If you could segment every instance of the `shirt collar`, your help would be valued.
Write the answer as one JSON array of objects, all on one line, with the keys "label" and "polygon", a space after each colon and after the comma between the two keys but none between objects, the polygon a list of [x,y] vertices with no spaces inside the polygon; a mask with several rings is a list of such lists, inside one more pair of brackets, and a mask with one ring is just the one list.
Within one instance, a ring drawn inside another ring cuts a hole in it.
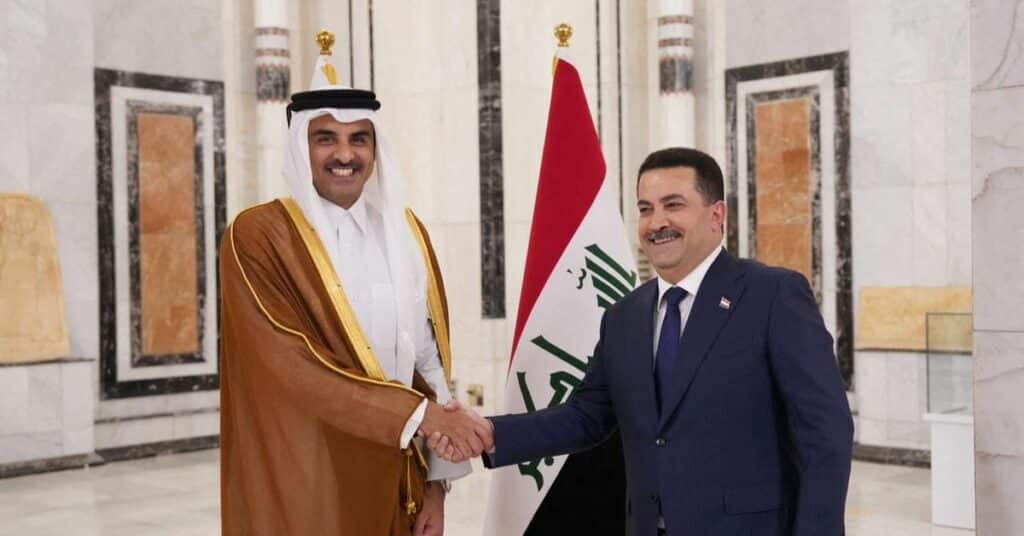
[{"label": "shirt collar", "polygon": [[687,292],[689,296],[696,296],[700,286],[708,271],[723,249],[720,244],[693,270],[680,281],[674,284],[667,281],[658,275],[658,306],[660,307],[664,295],[671,287],[676,286],[682,288]]},{"label": "shirt collar", "polygon": [[369,224],[366,203],[361,195],[350,208],[346,209],[320,196],[320,200],[334,226],[338,227],[349,218],[361,232],[365,234]]}]

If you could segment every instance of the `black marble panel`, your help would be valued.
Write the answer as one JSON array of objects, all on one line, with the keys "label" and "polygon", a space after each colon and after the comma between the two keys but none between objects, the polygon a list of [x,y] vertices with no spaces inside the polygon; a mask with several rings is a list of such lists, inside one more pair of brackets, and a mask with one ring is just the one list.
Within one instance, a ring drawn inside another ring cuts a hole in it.
[{"label": "black marble panel", "polygon": [[52,365],[77,362],[84,362],[95,361],[95,359],[85,358],[65,357],[67,358],[61,358],[45,360],[41,360],[22,362],[4,363],[0,363],[0,368],[11,367],[40,366],[38,365]]},{"label": "black marble panel", "polygon": [[[223,83],[218,81],[173,77],[96,68],[94,72],[94,90],[96,117],[97,157],[97,201],[99,265],[100,378],[102,399],[144,396],[215,389],[219,388],[219,374],[183,376],[144,380],[118,381],[115,263],[113,187],[113,155],[115,150],[128,155],[130,145],[136,141],[128,141],[128,147],[113,147],[111,132],[111,88],[126,87],[211,96],[213,103],[213,140],[204,140],[212,148],[214,164],[213,177],[203,177],[204,188],[211,183],[214,190],[214,234],[218,244],[226,224],[224,112],[224,96]],[[135,218],[130,225],[137,225],[137,198],[126,192],[130,207],[135,204]],[[137,278],[133,278],[131,294],[136,297]],[[200,288],[200,300],[205,300],[206,282]],[[168,106],[172,103],[147,102],[147,105]],[[219,286],[215,285],[217,303],[219,304]],[[216,258],[202,261],[217,264]],[[138,307],[138,301],[133,299],[132,308]],[[137,249],[134,255],[128,254],[137,261]],[[197,136],[197,144],[202,142]]]},{"label": "black marble panel", "polygon": [[[128,191],[130,287],[131,295],[130,320],[131,362],[133,367],[206,362],[203,354],[205,333],[204,315],[206,298],[205,213],[203,163],[202,108],[133,100],[128,100],[126,104],[127,182]],[[197,269],[196,279],[197,307],[198,349],[191,353],[165,354],[143,354],[142,316],[141,253],[140,234],[141,210],[139,174],[138,115],[147,112],[188,117],[193,120],[194,158],[194,199],[195,237]]]},{"label": "black marble panel", "polygon": [[374,91],[375,83],[374,49],[374,29],[373,6],[373,0],[367,0],[368,12],[368,30],[369,52],[369,65],[370,87],[370,91]]},{"label": "black marble panel", "polygon": [[0,479],[18,477],[34,474],[105,465],[106,461],[92,454],[82,454],[61,457],[0,464]]},{"label": "black marble panel", "polygon": [[670,55],[664,56],[659,59],[659,89],[661,94],[685,93],[692,91],[693,81],[693,64],[689,57],[681,54],[679,55]]},{"label": "black marble panel", "polygon": [[[835,128],[832,134],[835,147],[835,165],[836,181],[835,194],[836,218],[835,224],[837,245],[836,272],[837,293],[836,298],[836,338],[838,363],[846,388],[853,389],[853,343],[852,260],[852,238],[850,200],[850,171],[849,64],[848,51],[735,68],[726,70],[727,142],[728,193],[726,201],[732,214],[737,214],[738,153],[737,122],[737,87],[740,82],[772,78],[818,71],[832,71],[835,105]],[[730,217],[727,223],[727,248],[738,253],[738,220]]]},{"label": "black marble panel", "polygon": [[926,468],[931,466],[930,452],[926,450],[866,445],[854,443],[853,448],[853,460],[887,464]]},{"label": "black marble panel", "polygon": [[171,454],[190,452],[218,448],[220,444],[219,436],[214,435],[174,440],[98,450],[93,453],[19,462],[0,464],[0,479],[73,469],[101,466],[113,462]]},{"label": "black marble panel", "polygon": [[261,102],[282,102],[288,99],[290,92],[290,67],[285,64],[266,64],[264,65],[257,65],[256,80],[256,89],[257,99]]},{"label": "black marble panel", "polygon": [[484,318],[505,318],[505,286],[503,172],[501,78],[500,0],[477,0],[478,77],[479,95],[479,130],[481,258],[482,312]]},{"label": "black marble panel", "polygon": [[129,446],[104,449],[97,449],[96,454],[105,462],[111,462],[150,457],[161,455],[189,452],[218,448],[220,445],[219,436],[213,435],[135,445]]},{"label": "black marble panel", "polygon": [[353,0],[348,0],[347,4],[348,24],[348,39],[349,67],[350,73],[346,85],[353,87],[355,87],[354,65],[354,34],[353,11]]}]

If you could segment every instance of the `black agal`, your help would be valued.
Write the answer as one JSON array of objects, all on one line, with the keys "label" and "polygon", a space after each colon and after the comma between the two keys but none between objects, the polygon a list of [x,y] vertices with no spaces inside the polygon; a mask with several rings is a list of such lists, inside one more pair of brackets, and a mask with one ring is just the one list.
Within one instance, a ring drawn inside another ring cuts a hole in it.
[{"label": "black agal", "polygon": [[332,89],[301,92],[296,93],[291,96],[291,101],[286,108],[287,120],[290,125],[291,116],[294,112],[311,109],[327,108],[348,109],[365,109],[374,111],[378,110],[381,106],[374,93],[370,91],[357,89]]}]

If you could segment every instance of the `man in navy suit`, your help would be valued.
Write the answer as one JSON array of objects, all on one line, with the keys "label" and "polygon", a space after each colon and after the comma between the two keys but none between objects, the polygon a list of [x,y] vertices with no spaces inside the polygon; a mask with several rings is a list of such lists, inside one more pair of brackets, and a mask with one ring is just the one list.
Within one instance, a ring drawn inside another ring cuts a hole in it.
[{"label": "man in navy suit", "polygon": [[721,170],[712,157],[694,149],[673,148],[652,152],[641,166],[638,179],[639,240],[658,275],[607,310],[602,322],[600,338],[583,382],[564,405],[526,414],[493,417],[493,448],[484,463],[495,467],[586,449],[601,442],[618,427],[622,438],[628,489],[628,521],[633,535],[786,535],[827,536],[844,534],[844,506],[850,472],[853,426],[845,391],[835,360],[832,337],[827,332],[807,280],[797,272],[736,258],[721,247],[726,211]]}]

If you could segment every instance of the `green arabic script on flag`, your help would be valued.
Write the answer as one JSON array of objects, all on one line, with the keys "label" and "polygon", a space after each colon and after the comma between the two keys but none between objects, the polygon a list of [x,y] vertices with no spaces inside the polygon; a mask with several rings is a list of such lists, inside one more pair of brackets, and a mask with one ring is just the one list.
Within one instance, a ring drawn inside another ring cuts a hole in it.
[{"label": "green arabic script on flag", "polygon": [[[606,309],[630,293],[637,283],[638,273],[626,269],[595,243],[584,248],[587,253],[583,267],[579,271],[569,270],[570,274],[578,278],[577,290],[582,290],[588,277],[595,295],[595,304],[602,309]],[[544,351],[548,355],[564,363],[565,368],[549,374],[549,384],[551,392],[546,408],[557,406],[565,402],[576,388],[581,384],[588,367],[591,356],[581,359],[569,353],[540,334],[529,341]],[[541,463],[550,466],[555,462],[552,456],[518,464],[519,474],[534,479],[538,491],[543,490],[544,479],[539,467]],[[532,413],[538,409],[528,385],[526,372],[516,372],[517,383],[527,412]]]}]

